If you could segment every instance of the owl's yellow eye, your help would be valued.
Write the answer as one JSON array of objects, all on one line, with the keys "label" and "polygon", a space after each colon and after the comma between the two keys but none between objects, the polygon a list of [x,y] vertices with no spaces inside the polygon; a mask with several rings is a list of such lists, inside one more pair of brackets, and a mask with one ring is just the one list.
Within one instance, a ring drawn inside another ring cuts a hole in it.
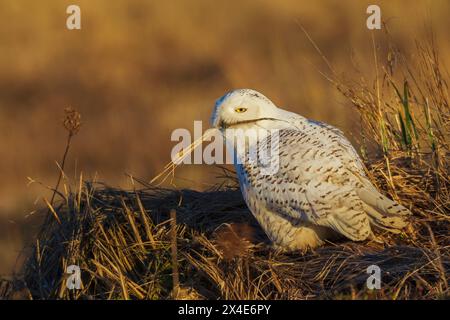
[{"label": "owl's yellow eye", "polygon": [[247,111],[247,108],[237,108],[236,107],[235,112],[240,113],[242,113]]}]

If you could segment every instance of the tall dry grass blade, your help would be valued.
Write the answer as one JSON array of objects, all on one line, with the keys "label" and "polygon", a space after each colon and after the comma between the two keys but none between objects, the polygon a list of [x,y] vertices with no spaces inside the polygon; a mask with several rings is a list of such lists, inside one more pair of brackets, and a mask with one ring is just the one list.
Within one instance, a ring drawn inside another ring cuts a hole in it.
[{"label": "tall dry grass blade", "polygon": [[51,204],[46,198],[43,198],[43,200],[52,214],[59,224],[61,224],[61,221],[52,205]]},{"label": "tall dry grass blade", "polygon": [[174,172],[177,166],[179,166],[197,147],[201,146],[203,142],[211,137],[217,129],[215,128],[211,128],[206,130],[204,134],[199,138],[192,143],[187,147],[177,154],[175,159],[170,162],[164,167],[163,171],[156,175],[149,183],[152,184],[161,178],[161,181],[155,186],[158,186],[165,182],[170,175],[174,176]]},{"label": "tall dry grass blade", "polygon": [[177,251],[177,227],[176,212],[173,208],[170,212],[171,226],[171,252],[172,268],[172,272],[173,290],[172,295],[176,300],[180,291],[179,278],[178,262]]}]

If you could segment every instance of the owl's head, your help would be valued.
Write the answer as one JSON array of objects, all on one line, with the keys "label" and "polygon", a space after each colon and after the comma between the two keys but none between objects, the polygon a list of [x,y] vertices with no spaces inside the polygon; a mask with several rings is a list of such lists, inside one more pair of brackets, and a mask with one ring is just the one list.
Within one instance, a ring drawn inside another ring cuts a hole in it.
[{"label": "owl's head", "polygon": [[236,89],[224,95],[216,101],[211,119],[212,126],[220,129],[224,129],[235,126],[255,123],[262,120],[272,120],[276,114],[277,108],[274,103],[262,94],[252,89]]}]

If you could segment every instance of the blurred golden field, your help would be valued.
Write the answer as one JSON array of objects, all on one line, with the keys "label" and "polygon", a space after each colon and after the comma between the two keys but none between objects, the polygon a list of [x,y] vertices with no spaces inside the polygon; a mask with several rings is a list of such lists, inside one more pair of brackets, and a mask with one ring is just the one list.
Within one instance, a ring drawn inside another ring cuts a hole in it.
[{"label": "blurred golden field", "polygon": [[[82,113],[82,128],[74,139],[66,169],[67,175],[76,176],[82,171],[86,179],[94,177],[111,185],[126,187],[129,180],[125,173],[148,179],[154,176],[170,158],[170,151],[174,144],[170,139],[171,130],[178,128],[193,129],[193,120],[203,120],[206,127],[214,100],[232,88],[247,87],[261,91],[279,105],[300,114],[338,126],[350,137],[358,131],[358,118],[341,95],[317,70],[326,70],[326,65],[299,27],[301,23],[339,73],[351,79],[373,79],[375,74],[371,33],[375,36],[381,60],[385,60],[384,30],[372,32],[366,28],[366,9],[369,4],[378,4],[393,41],[406,55],[414,53],[415,43],[426,39],[430,30],[434,32],[442,64],[448,67],[450,63],[450,2],[445,0],[413,1],[303,1],[295,0],[273,1],[264,0],[254,1],[152,1],[98,0],[58,1],[0,0],[0,175],[0,276],[12,273],[16,257],[38,222],[29,217],[29,213],[43,206],[42,196],[48,196],[48,191],[37,184],[28,185],[28,176],[47,185],[54,185],[59,172],[55,161],[59,161],[66,141],[66,134],[61,123],[64,108],[72,106]],[[188,166],[176,172],[190,188],[200,189],[214,180],[214,169],[203,166]],[[82,8],[82,30],[66,30],[66,7],[75,2]]]}]

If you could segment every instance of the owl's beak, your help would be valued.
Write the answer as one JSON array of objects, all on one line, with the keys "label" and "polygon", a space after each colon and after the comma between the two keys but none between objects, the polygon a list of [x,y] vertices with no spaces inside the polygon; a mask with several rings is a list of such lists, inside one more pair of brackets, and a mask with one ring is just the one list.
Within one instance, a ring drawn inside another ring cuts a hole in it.
[{"label": "owl's beak", "polygon": [[213,128],[216,128],[220,130],[226,129],[229,125],[230,124],[226,123],[222,118],[221,120],[217,112],[214,112],[213,116],[211,118],[211,124]]},{"label": "owl's beak", "polygon": [[221,120],[222,121],[219,121],[217,128],[221,130],[225,129],[229,126],[225,121]]}]

